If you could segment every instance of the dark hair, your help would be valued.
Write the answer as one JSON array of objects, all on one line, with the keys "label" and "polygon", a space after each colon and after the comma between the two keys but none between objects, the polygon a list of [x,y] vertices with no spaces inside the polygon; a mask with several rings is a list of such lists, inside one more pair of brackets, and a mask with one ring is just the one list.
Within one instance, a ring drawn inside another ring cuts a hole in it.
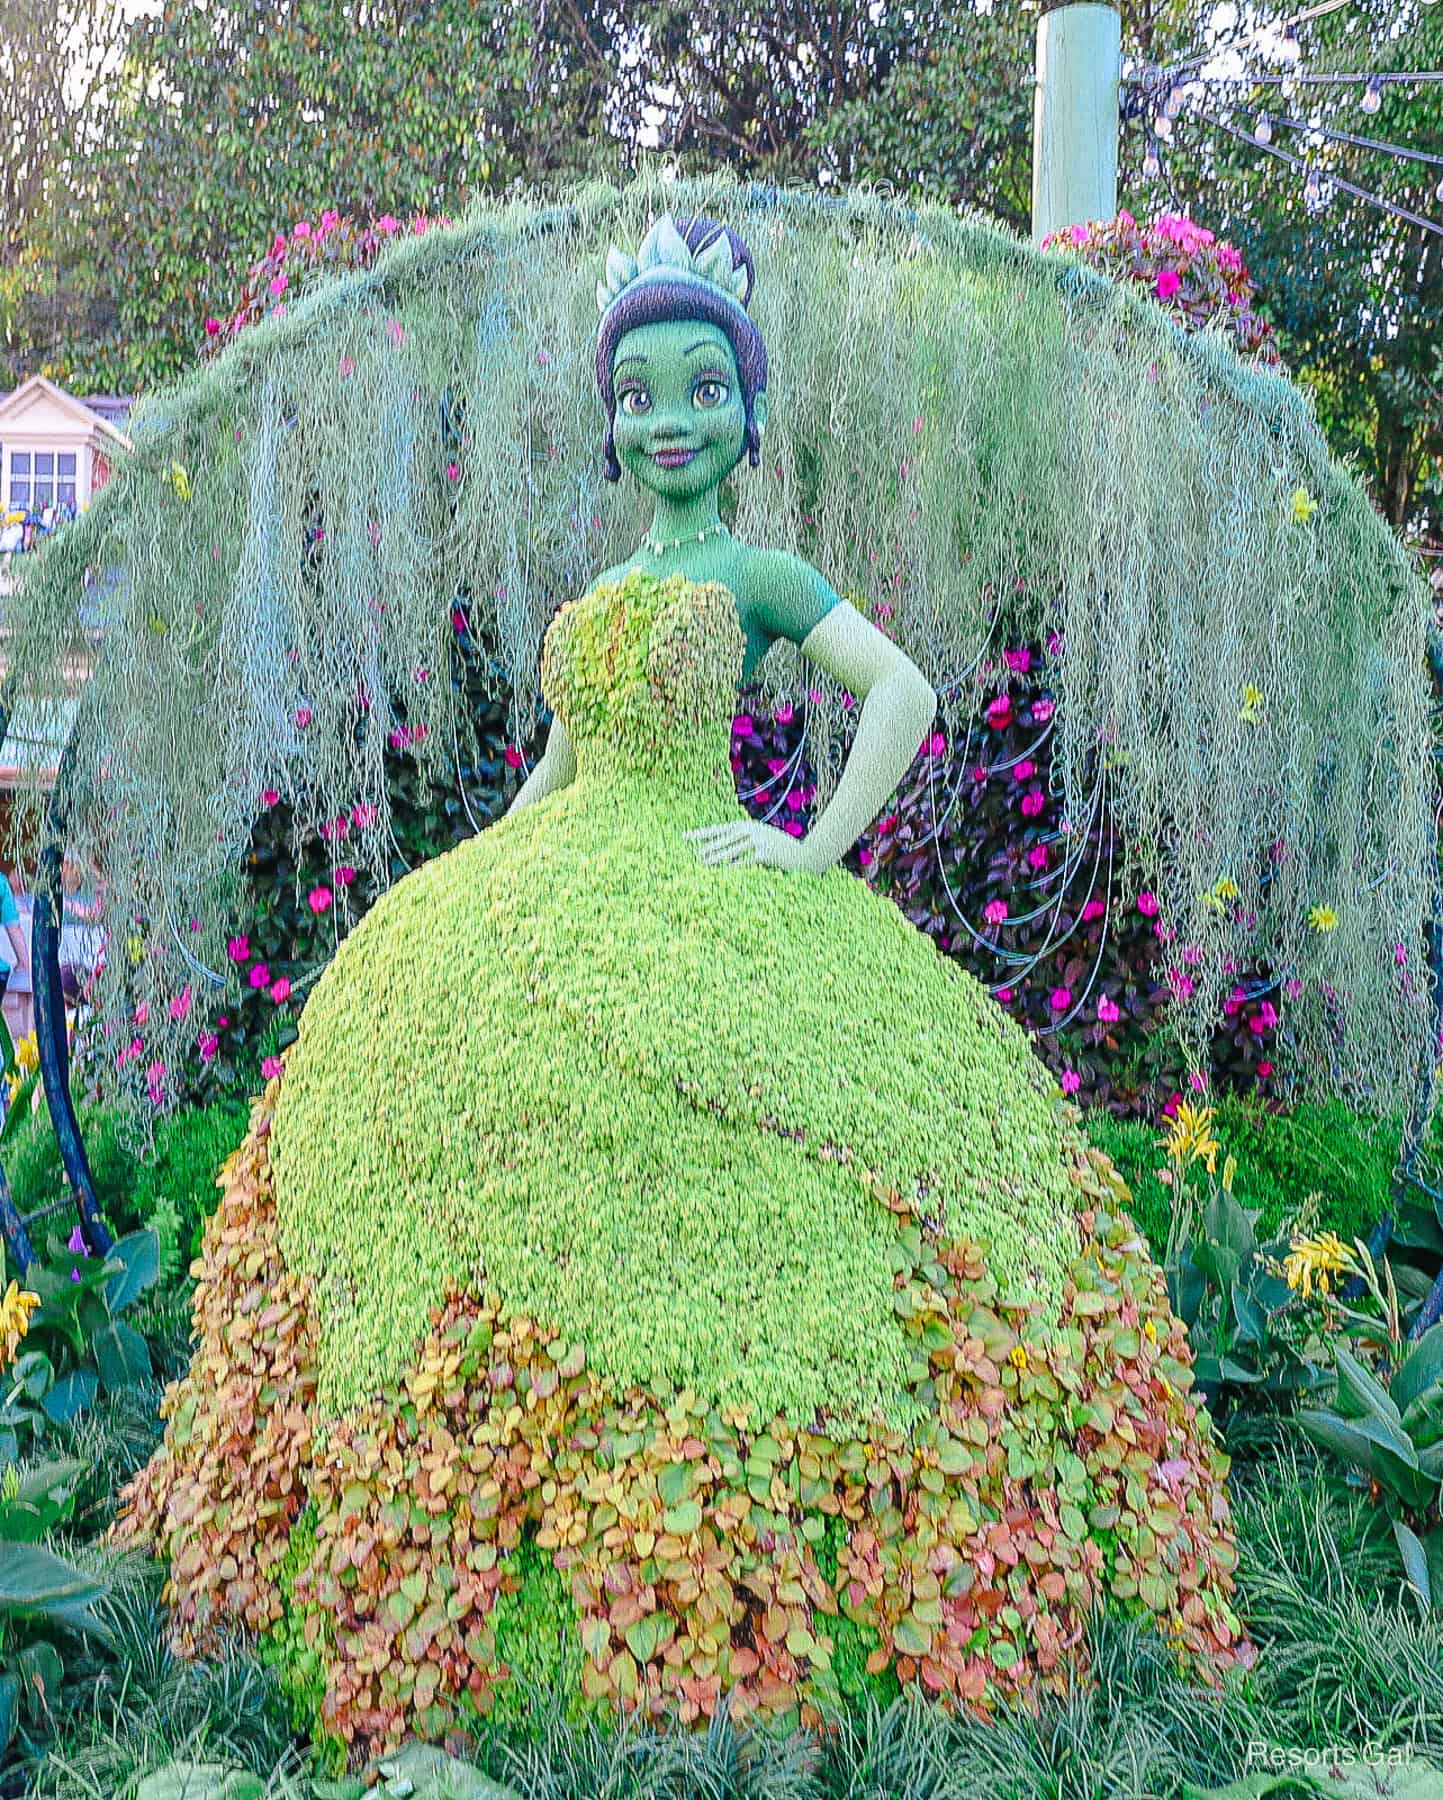
[{"label": "dark hair", "polygon": [[[754,402],[767,383],[767,350],[759,329],[746,313],[744,303],[729,301],[719,289],[698,281],[661,276],[636,282],[622,292],[601,320],[596,349],[596,378],[608,418],[604,454],[606,479],[617,482],[621,474],[614,441],[616,399],[611,367],[617,344],[627,332],[653,323],[691,320],[711,323],[726,334],[736,358],[745,411],[745,444],[752,467],[759,465],[760,434],[755,419]],[[744,266],[747,276],[745,299],[749,301],[755,284],[754,264],[748,244],[731,228],[701,216],[672,221],[693,255],[724,234],[729,243],[734,268]]]}]

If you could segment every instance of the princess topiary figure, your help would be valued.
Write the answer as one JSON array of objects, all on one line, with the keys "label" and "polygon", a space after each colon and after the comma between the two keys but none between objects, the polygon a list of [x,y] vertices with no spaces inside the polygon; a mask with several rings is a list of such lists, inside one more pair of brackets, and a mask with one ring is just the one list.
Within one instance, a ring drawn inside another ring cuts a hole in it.
[{"label": "princess topiary figure", "polygon": [[[931,718],[933,694],[914,666],[801,560],[737,542],[720,522],[717,491],[766,427],[766,350],[748,314],[753,259],[735,234],[702,218],[658,221],[633,260],[610,252],[597,350],[609,473],[630,472],[657,500],[646,541],[551,622],[541,672],[555,718],[545,755],[502,822],[398,883],[355,928],[309,1000],[284,1077],[269,1085],[204,1241],[192,1372],[168,1394],[166,1444],[135,1484],[122,1535],[150,1538],[172,1557],[173,1627],[184,1648],[204,1647],[228,1618],[280,1636],[326,1731],[361,1749],[440,1732],[476,1711],[518,1712],[536,1683],[690,1722],[717,1712],[807,1719],[911,1681],[954,1703],[983,1708],[1067,1678],[1098,1604],[1150,1615],[1206,1677],[1245,1654],[1232,1594],[1225,1465],[1191,1387],[1188,1345],[1107,1160],[1094,1152],[1021,1030],[891,905],[833,866],[891,793]],[[775,637],[787,637],[864,701],[854,747],[833,799],[803,842],[746,818],[727,757],[736,686]]]}]

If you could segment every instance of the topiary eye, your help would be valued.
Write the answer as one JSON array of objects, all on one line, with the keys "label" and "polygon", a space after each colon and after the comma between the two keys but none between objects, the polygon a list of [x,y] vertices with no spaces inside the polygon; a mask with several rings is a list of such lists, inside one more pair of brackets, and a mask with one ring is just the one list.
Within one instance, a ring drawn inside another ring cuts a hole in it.
[{"label": "topiary eye", "polygon": [[622,411],[631,416],[638,416],[649,411],[652,404],[651,396],[648,389],[643,386],[637,385],[625,389],[620,396],[619,404]]},{"label": "topiary eye", "polygon": [[729,386],[717,377],[703,377],[696,384],[693,391],[694,404],[700,408],[710,410],[724,405],[729,397]]}]

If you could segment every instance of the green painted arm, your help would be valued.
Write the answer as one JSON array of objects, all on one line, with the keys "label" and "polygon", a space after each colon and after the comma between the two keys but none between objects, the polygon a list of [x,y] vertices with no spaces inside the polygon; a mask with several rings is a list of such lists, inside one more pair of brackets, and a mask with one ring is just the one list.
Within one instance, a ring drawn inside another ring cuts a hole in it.
[{"label": "green painted arm", "polygon": [[938,706],[935,691],[911,659],[846,601],[832,609],[802,641],[801,652],[862,701],[856,733],[835,792],[802,844],[800,867],[821,870],[836,864],[876,818],[917,756],[920,741],[931,726]]},{"label": "green painted arm", "polygon": [[573,748],[560,718],[553,717],[544,752],[507,809],[508,817],[552,792],[565,787],[575,778],[576,762]]}]

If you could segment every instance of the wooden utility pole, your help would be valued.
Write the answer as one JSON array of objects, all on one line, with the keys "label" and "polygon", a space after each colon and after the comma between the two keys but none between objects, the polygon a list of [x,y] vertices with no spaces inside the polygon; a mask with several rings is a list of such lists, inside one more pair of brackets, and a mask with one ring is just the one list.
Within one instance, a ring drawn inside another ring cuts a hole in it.
[{"label": "wooden utility pole", "polygon": [[1053,231],[1073,224],[1112,219],[1117,212],[1117,164],[1121,73],[1120,16],[1116,6],[1087,1],[1056,8],[1039,19],[1037,33],[1032,210],[1033,242]]}]

